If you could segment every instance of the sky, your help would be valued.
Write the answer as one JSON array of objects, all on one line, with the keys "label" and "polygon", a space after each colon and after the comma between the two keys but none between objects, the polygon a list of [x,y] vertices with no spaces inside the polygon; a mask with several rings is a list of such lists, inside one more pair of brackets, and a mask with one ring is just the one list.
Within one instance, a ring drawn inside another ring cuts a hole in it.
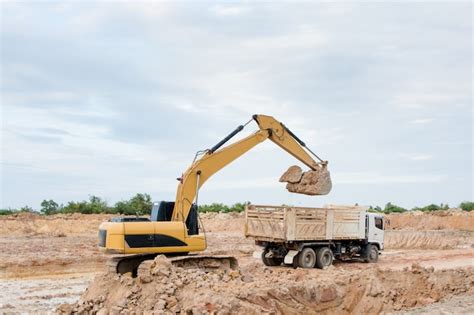
[{"label": "sky", "polygon": [[[254,114],[270,115],[283,122],[323,159],[328,160],[333,182],[332,192],[326,196],[308,196],[289,193],[277,179],[292,164],[304,166],[268,140],[212,177],[202,188],[199,195],[199,203],[250,201],[255,204],[318,206],[332,204],[385,205],[388,201],[409,208],[434,203],[447,203],[454,206],[465,200],[473,200],[472,5],[471,1],[391,2],[287,2],[279,1],[257,2],[82,2],[61,1],[57,2],[1,2],[1,187],[0,208],[29,206],[39,210],[42,199],[52,199],[59,203],[86,200],[91,195],[101,196],[110,204],[127,199],[139,192],[149,193],[153,200],[174,200],[178,178],[191,163],[196,151],[211,147]],[[237,138],[248,135],[258,128],[250,123]]]}]

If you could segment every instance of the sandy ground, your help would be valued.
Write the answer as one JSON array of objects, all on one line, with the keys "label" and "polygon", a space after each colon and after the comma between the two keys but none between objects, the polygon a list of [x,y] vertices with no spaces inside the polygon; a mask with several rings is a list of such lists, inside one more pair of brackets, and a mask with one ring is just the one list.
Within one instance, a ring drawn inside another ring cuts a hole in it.
[{"label": "sandy ground", "polygon": [[50,275],[46,277],[34,277],[19,279],[15,278],[5,279],[0,279],[0,312],[5,313],[45,313],[50,312],[55,309],[58,305],[65,303],[74,303],[82,294],[97,273],[77,273],[69,275]]},{"label": "sandy ground", "polygon": [[[60,304],[77,302],[94,277],[104,272],[106,257],[97,250],[97,228],[100,223],[110,217],[105,215],[86,216],[82,215],[45,217],[27,215],[0,217],[0,246],[2,250],[0,254],[0,313],[44,313],[53,312]],[[302,277],[301,272],[309,277],[327,277],[335,275],[336,280],[362,273],[368,269],[409,273],[414,263],[426,268],[433,267],[435,272],[430,277],[438,282],[448,273],[454,278],[456,272],[464,272],[468,282],[473,273],[474,263],[474,215],[453,211],[434,215],[418,214],[390,216],[392,230],[387,231],[386,238],[387,249],[382,255],[378,264],[370,266],[362,263],[336,263],[332,270],[306,270],[277,267],[271,272],[283,278]],[[262,263],[251,256],[254,249],[253,241],[244,238],[242,233],[243,219],[241,215],[221,214],[205,214],[203,219],[208,235],[208,252],[215,254],[231,254],[238,258],[242,275],[263,273],[267,268]],[[473,308],[472,292],[460,289],[464,285],[473,284],[458,282],[456,290],[452,292],[444,287],[435,292],[436,298],[427,300],[421,305],[413,305],[406,303],[396,304],[404,312],[409,312],[414,314],[457,313],[461,311],[462,305]]]},{"label": "sandy ground", "polygon": [[399,315],[399,314],[416,315],[433,315],[456,314],[474,314],[474,295],[462,295],[447,299],[441,300],[440,302],[434,303],[424,307],[419,308],[415,308],[401,312],[393,313]]}]

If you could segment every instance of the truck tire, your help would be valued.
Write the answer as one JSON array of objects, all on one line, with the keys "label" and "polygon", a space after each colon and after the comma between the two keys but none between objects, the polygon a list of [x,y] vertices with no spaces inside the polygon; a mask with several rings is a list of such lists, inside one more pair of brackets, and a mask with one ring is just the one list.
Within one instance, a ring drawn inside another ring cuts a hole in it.
[{"label": "truck tire", "polygon": [[302,268],[314,268],[316,261],[316,254],[314,250],[312,248],[306,247],[298,254],[298,266]]},{"label": "truck tire", "polygon": [[269,251],[264,251],[262,254],[261,259],[262,257],[262,262],[267,266],[279,266],[283,262],[283,258],[279,258],[275,257],[270,258],[266,257],[266,255],[268,252]]},{"label": "truck tire", "polygon": [[322,247],[317,250],[316,261],[316,267],[320,269],[325,269],[330,266],[332,265],[333,259],[333,254],[330,248],[328,247]]},{"label": "truck tire", "polygon": [[364,262],[369,263],[376,263],[378,260],[379,252],[377,246],[372,244],[368,244],[365,249],[364,254]]}]

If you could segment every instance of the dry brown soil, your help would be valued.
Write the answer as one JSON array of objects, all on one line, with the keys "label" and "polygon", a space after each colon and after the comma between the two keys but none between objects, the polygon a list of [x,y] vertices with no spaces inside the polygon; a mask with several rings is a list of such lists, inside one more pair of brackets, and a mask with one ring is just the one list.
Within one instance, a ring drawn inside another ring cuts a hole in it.
[{"label": "dry brown soil", "polygon": [[377,264],[369,265],[361,263],[338,263],[326,270],[306,270],[283,267],[269,268],[251,256],[255,247],[252,240],[243,238],[243,216],[235,214],[203,214],[203,220],[208,236],[208,253],[233,255],[238,258],[240,269],[235,273],[207,273],[170,268],[170,278],[150,273],[149,279],[121,277],[104,273],[106,257],[96,248],[98,224],[111,216],[103,215],[60,215],[47,217],[25,214],[0,218],[0,313],[38,313],[53,312],[60,304],[65,311],[105,310],[114,312],[132,310],[140,312],[195,311],[193,312],[246,313],[275,312],[280,313],[324,313],[397,312],[427,313],[440,311],[458,313],[460,304],[472,307],[474,264],[474,215],[456,209],[432,214],[405,214],[388,216],[390,223],[385,239],[387,248]]}]

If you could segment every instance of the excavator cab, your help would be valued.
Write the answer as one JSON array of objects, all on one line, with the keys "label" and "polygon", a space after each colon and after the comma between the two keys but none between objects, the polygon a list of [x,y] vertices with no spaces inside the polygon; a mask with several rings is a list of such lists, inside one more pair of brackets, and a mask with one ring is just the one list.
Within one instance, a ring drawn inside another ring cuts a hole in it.
[{"label": "excavator cab", "polygon": [[[162,202],[154,202],[153,205],[151,214],[150,221],[171,221],[175,204],[175,202],[160,201]],[[188,235],[195,235],[199,234],[198,213],[197,205],[193,203],[188,216],[186,220],[186,224]]]}]

